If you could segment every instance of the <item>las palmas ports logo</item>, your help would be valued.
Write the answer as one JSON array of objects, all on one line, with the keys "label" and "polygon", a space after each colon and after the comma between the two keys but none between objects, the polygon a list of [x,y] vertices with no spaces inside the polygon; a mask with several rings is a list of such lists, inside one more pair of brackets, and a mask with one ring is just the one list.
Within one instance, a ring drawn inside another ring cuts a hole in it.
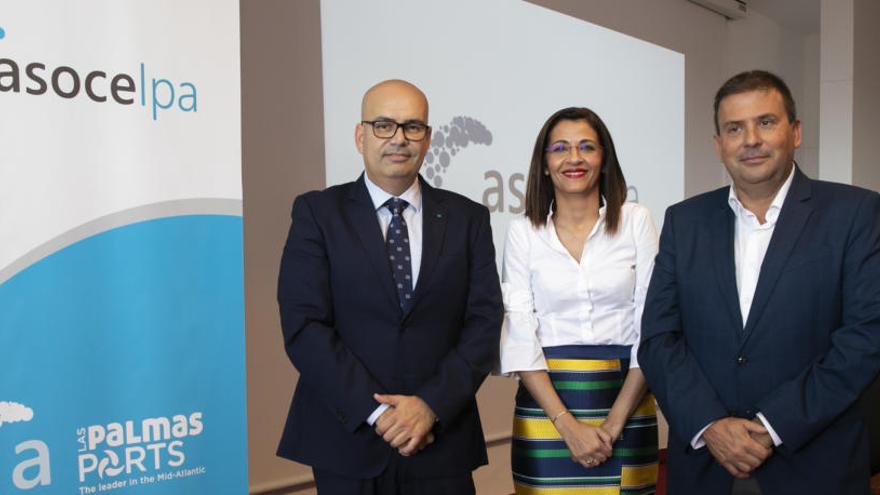
[{"label": "las palmas ports logo", "polygon": [[443,175],[447,172],[453,158],[463,149],[471,145],[491,145],[494,136],[481,122],[473,118],[465,116],[456,116],[447,124],[436,128],[432,135],[430,148],[424,159],[423,166],[425,177],[437,187],[443,187]]}]

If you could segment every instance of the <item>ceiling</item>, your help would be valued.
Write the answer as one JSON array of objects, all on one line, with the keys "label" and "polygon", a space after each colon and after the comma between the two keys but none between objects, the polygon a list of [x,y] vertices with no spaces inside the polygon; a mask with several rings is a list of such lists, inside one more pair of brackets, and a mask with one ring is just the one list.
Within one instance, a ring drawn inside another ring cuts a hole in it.
[{"label": "ceiling", "polygon": [[805,34],[820,33],[820,0],[748,0],[748,7],[750,11],[756,11],[766,16],[786,28]]}]

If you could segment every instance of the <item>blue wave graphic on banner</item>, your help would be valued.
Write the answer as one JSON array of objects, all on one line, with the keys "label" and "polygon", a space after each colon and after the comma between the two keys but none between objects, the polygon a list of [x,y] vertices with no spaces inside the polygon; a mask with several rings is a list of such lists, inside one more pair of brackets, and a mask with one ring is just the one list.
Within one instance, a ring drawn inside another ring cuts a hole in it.
[{"label": "blue wave graphic on banner", "polygon": [[242,218],[233,216],[197,215],[152,220],[117,228],[78,242],[30,266],[0,286],[0,493],[62,493],[175,494],[247,492],[242,244]]}]

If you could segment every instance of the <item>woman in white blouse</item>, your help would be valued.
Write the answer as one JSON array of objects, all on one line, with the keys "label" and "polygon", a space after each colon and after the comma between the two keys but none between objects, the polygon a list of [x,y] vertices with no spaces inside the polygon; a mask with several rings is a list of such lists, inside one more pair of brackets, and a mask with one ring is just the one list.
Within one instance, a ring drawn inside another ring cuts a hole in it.
[{"label": "woman in white blouse", "polygon": [[619,486],[621,493],[653,493],[657,475],[657,441],[655,404],[636,359],[642,309],[657,247],[657,235],[648,209],[626,201],[627,188],[610,135],[603,121],[587,108],[565,108],[551,116],[541,130],[535,144],[528,179],[525,216],[511,222],[504,253],[503,274],[505,325],[501,345],[501,372],[518,375],[522,382],[516,400],[512,454],[513,476],[517,494],[540,494],[566,488],[582,487],[577,493],[609,493]]}]

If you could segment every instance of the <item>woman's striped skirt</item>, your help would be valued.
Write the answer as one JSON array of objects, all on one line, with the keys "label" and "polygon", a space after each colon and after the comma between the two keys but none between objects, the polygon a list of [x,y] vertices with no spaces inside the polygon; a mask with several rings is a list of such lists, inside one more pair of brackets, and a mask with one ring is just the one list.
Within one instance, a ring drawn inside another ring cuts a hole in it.
[{"label": "woman's striped skirt", "polygon": [[[593,468],[586,468],[571,460],[571,453],[546,414],[521,384],[517,394],[514,419],[512,449],[512,468],[516,495],[615,495],[620,494],[639,495],[655,493],[658,468],[657,425],[655,399],[650,393],[646,395],[626,424],[621,437],[614,445],[612,458]],[[544,352],[553,386],[574,417],[585,423],[600,425],[607,415],[620,390],[629,368],[631,346],[577,346],[544,347]]]}]

